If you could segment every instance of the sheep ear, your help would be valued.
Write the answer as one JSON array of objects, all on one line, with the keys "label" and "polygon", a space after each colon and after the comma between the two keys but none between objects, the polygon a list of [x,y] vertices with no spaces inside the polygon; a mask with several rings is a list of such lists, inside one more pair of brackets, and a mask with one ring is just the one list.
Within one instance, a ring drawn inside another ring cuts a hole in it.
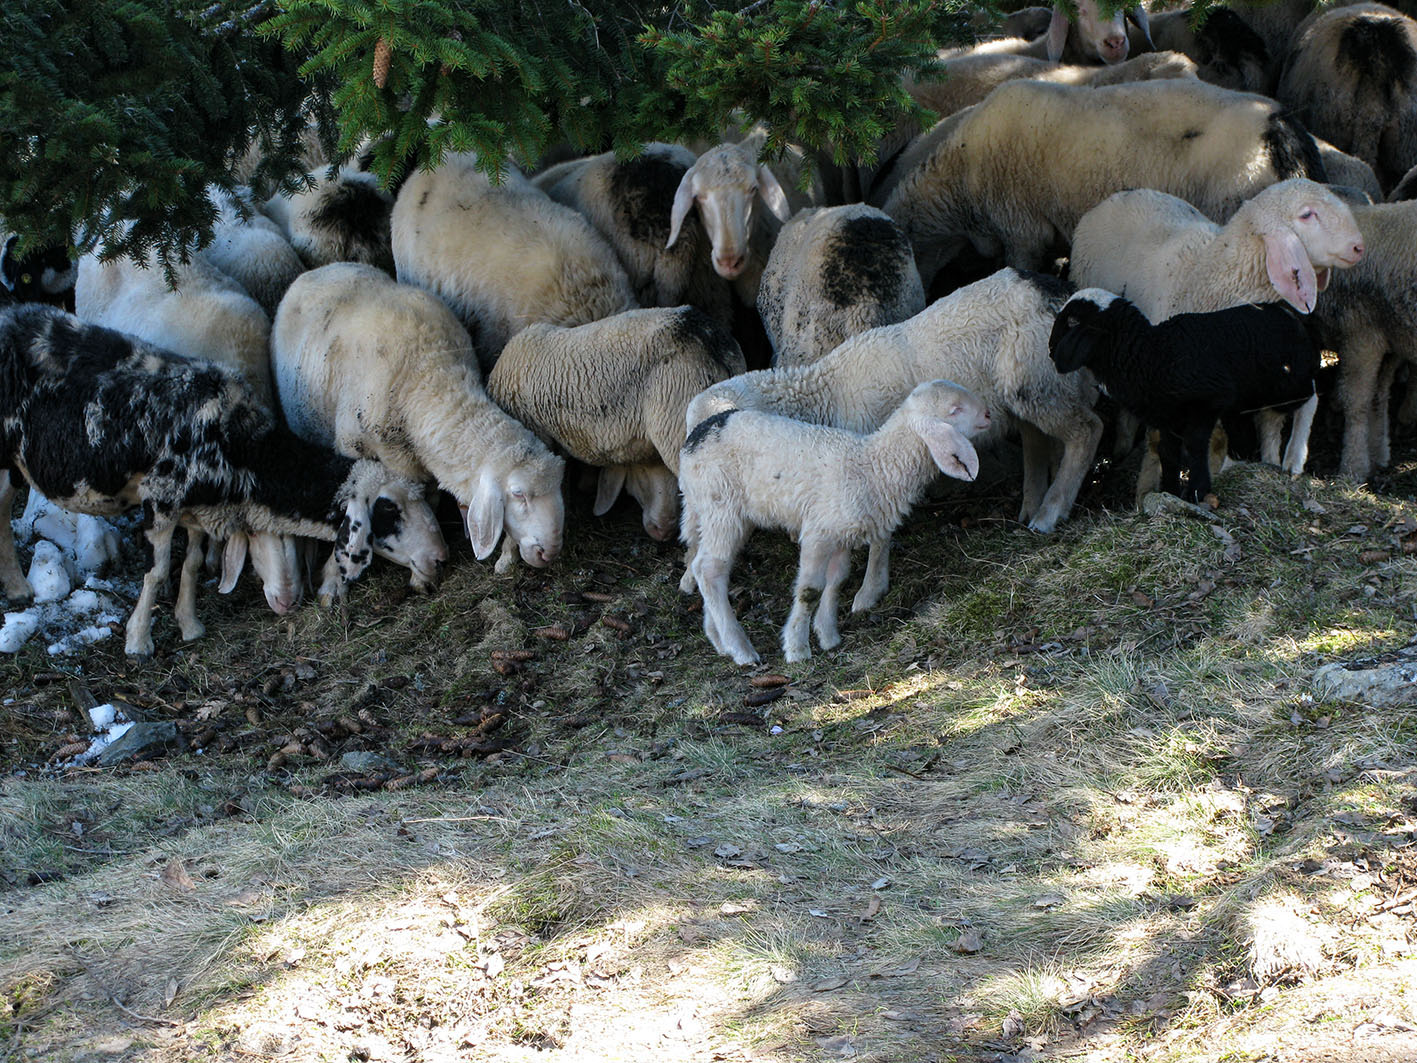
[{"label": "sheep ear", "polygon": [[598,517],[608,512],[618,498],[626,480],[627,466],[620,465],[602,468],[599,473],[596,497],[592,513]]},{"label": "sheep ear", "polygon": [[466,530],[477,560],[484,560],[491,555],[502,533],[504,514],[504,500],[501,486],[493,476],[483,475],[480,480],[465,515]]},{"label": "sheep ear", "polygon": [[228,594],[233,590],[245,565],[248,552],[248,538],[245,532],[236,532],[228,537],[223,548],[221,577],[218,587],[219,593]]},{"label": "sheep ear", "polygon": [[1057,62],[1062,56],[1066,42],[1070,23],[1067,13],[1060,7],[1055,4],[1046,35],[1047,56],[1050,61]]},{"label": "sheep ear", "polygon": [[1149,49],[1155,51],[1155,46],[1150,32],[1148,12],[1142,3],[1126,10],[1126,18],[1132,21],[1141,32]]},{"label": "sheep ear", "polygon": [[1308,314],[1313,310],[1319,288],[1316,275],[1303,244],[1292,231],[1284,230],[1276,233],[1264,234],[1263,239],[1266,252],[1266,267],[1270,281],[1281,297],[1302,313]]},{"label": "sheep ear", "polygon": [[757,167],[758,185],[759,194],[772,213],[781,221],[785,222],[790,219],[791,211],[784,191],[775,176],[765,164],[759,163]]},{"label": "sheep ear", "polygon": [[979,459],[973,443],[945,420],[932,419],[922,424],[917,430],[926,444],[935,463],[946,475],[971,482],[977,477],[979,469]]},{"label": "sheep ear", "polygon": [[671,210],[670,229],[666,249],[673,247],[679,235],[682,225],[694,203],[693,186],[694,167],[690,167],[684,174],[676,191]]},{"label": "sheep ear", "polygon": [[367,510],[355,499],[351,499],[346,505],[345,515],[338,530],[333,554],[341,576],[346,581],[353,581],[366,569],[372,559],[371,524]]},{"label": "sheep ear", "polygon": [[1091,345],[1087,332],[1079,327],[1073,327],[1055,333],[1055,337],[1050,346],[1050,352],[1058,373],[1067,373],[1077,371],[1087,365]]}]

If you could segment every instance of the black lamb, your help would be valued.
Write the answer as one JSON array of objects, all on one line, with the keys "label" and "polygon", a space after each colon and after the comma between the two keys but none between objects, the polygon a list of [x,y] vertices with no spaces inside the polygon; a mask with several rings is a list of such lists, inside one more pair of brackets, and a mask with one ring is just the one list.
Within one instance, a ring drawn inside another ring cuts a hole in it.
[{"label": "black lamb", "polygon": [[[1320,366],[1320,351],[1303,318],[1285,302],[1244,305],[1214,312],[1181,314],[1152,325],[1131,302],[1104,289],[1090,288],[1075,293],[1058,313],[1049,341],[1051,357],[1060,373],[1089,368],[1107,394],[1142,421],[1160,432],[1161,489],[1194,502],[1210,493],[1209,440],[1218,420],[1231,415],[1301,405],[1315,393],[1315,376]],[[1180,471],[1184,465],[1189,475],[1184,495],[1180,489]]]}]

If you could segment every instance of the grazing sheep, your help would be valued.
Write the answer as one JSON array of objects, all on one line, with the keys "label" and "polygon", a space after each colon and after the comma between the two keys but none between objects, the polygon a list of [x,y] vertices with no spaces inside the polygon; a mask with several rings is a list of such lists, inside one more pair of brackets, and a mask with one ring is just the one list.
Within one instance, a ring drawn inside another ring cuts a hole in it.
[{"label": "grazing sheep", "polygon": [[[1302,179],[1289,179],[1266,188],[1244,204],[1224,226],[1217,225],[1185,201],[1148,188],[1115,193],[1083,216],[1074,233],[1069,275],[1076,285],[1121,293],[1154,323],[1184,312],[1206,312],[1243,304],[1272,301],[1276,294],[1302,313],[1312,312],[1334,269],[1348,269],[1364,256],[1364,241],[1349,207],[1324,186]],[[1303,471],[1315,403],[1298,412],[1282,466],[1295,477]],[[1278,464],[1283,415],[1266,414],[1260,418],[1263,460]],[[1146,464],[1139,479],[1138,498],[1153,488],[1154,464]]]},{"label": "grazing sheep", "polygon": [[555,201],[581,212],[609,242],[628,275],[638,303],[650,307],[696,306],[727,327],[733,321],[733,293],[728,281],[714,271],[709,237],[695,215],[688,216],[672,246],[668,246],[676,191],[697,160],[693,152],[678,145],[651,143],[637,157],[620,162],[613,152],[560,163],[531,180]]},{"label": "grazing sheep", "polygon": [[1365,3],[1321,12],[1301,28],[1285,61],[1275,98],[1292,110],[1311,132],[1371,165],[1384,189],[1393,187],[1417,160],[1417,22],[1383,4]]},{"label": "grazing sheep", "polygon": [[685,412],[691,399],[709,385],[745,371],[742,353],[729,333],[696,308],[637,309],[574,328],[535,323],[511,338],[486,384],[489,397],[544,440],[553,441],[573,457],[601,469],[594,511],[598,517],[609,510],[623,487],[642,505],[645,532],[663,542],[676,532],[679,454],[686,435]]},{"label": "grazing sheep", "polygon": [[820,593],[812,627],[823,650],[838,646],[837,601],[854,546],[888,540],[937,471],[971,481],[978,473],[978,458],[971,443],[948,420],[959,401],[959,389],[948,381],[931,381],[918,385],[874,433],[863,435],[754,410],[726,410],[702,422],[687,436],[680,463],[684,502],[682,535],[689,558],[685,580],[697,583],[703,598],[704,630],[716,650],[745,666],[759,661],[729,602],[728,583],[736,556],[753,528],[778,528],[790,533],[802,546],[792,608],[782,632],[783,653],[789,663],[811,657],[807,620],[813,598]]},{"label": "grazing sheep", "polygon": [[[942,376],[955,381],[974,396],[960,404],[955,425],[968,436],[986,430],[992,412],[996,435],[1016,424],[1023,438],[1023,496],[1019,519],[1045,534],[1067,516],[1089,469],[1104,426],[1093,410],[1097,388],[1082,376],[1060,377],[1048,356],[1047,339],[1054,317],[1073,289],[1055,278],[1005,269],[935,302],[909,320],[859,334],[813,365],[748,373],[707,389],[690,404],[686,423],[692,425],[726,409],[757,409],[859,432],[874,431],[917,383]],[[873,544],[865,581],[852,607],[856,612],[872,607],[886,588],[889,543]],[[1062,443],[1062,455],[1051,485],[1049,479],[1054,440]]]},{"label": "grazing sheep", "polygon": [[196,253],[239,283],[256,301],[269,317],[273,315],[287,287],[306,267],[276,224],[239,193],[228,193],[209,185],[208,197],[218,209],[212,241]]},{"label": "grazing sheep", "polygon": [[781,229],[762,276],[756,305],[774,350],[773,366],[799,365],[817,361],[851,336],[871,328],[906,320],[925,308],[925,297],[909,240],[885,213],[864,203],[836,207],[808,209],[797,214]]},{"label": "grazing sheep", "polygon": [[[561,550],[564,512],[560,486],[565,463],[488,398],[479,379],[473,342],[451,312],[433,294],[395,281],[382,271],[361,263],[334,263],[302,275],[292,286],[277,315],[272,337],[272,360],[281,408],[295,433],[346,454],[377,456],[391,468],[416,481],[436,480],[464,508],[466,531],[479,561],[489,557],[506,527],[506,538],[495,571],[508,572],[518,548],[525,563],[541,568],[554,560]],[[435,573],[414,570],[414,583],[432,583]]]},{"label": "grazing sheep", "polygon": [[1321,301],[1315,315],[1325,347],[1339,352],[1339,401],[1345,416],[1339,475],[1358,481],[1365,481],[1373,468],[1389,464],[1389,404],[1395,372],[1404,364],[1417,364],[1417,247],[1417,200],[1396,203],[1351,207],[1366,248],[1365,256],[1354,268],[1335,274],[1331,292]]},{"label": "grazing sheep", "polygon": [[395,268],[391,242],[390,221],[394,198],[380,187],[377,176],[355,166],[341,166],[332,177],[324,166],[309,172],[306,179],[310,186],[300,192],[275,196],[267,200],[261,209],[278,226],[308,269],[338,261],[356,261],[373,265],[393,275]]},{"label": "grazing sheep", "polygon": [[[1209,443],[1220,418],[1277,406],[1301,404],[1313,398],[1321,354],[1299,313],[1285,303],[1245,305],[1210,312],[1180,314],[1154,324],[1134,305],[1117,294],[1098,288],[1084,288],[1072,296],[1059,313],[1049,339],[1050,354],[1061,374],[1088,368],[1109,396],[1148,425],[1160,430],[1161,489],[1194,502],[1210,494]],[[1178,478],[1183,465],[1190,475],[1183,495]]]},{"label": "grazing sheep", "polygon": [[435,172],[420,171],[409,178],[399,192],[391,217],[393,250],[399,281],[423,287],[443,300],[472,334],[482,371],[489,372],[510,336],[534,321],[569,326],[591,322],[636,306],[629,279],[608,243],[581,214],[552,200],[518,173],[508,172],[496,186],[478,168],[475,154],[449,155]]},{"label": "grazing sheep", "polygon": [[1278,105],[1263,97],[1232,92],[1188,78],[1089,88],[1017,80],[1003,84],[979,104],[941,121],[909,150],[896,169],[899,179],[874,192],[872,198],[910,235],[926,288],[937,270],[969,243],[982,255],[1002,258],[1014,268],[1040,268],[1067,242],[1080,217],[1109,194],[1127,187],[1151,187],[1184,197],[1208,216],[1223,221],[1261,188],[1290,176],[1324,176],[1312,138],[1280,113]]},{"label": "grazing sheep", "polygon": [[[222,586],[230,586],[237,553],[262,536],[305,535],[337,543],[326,578],[353,579],[369,564],[371,513],[385,499],[421,498],[418,487],[394,476],[376,462],[350,460],[306,444],[275,424],[238,374],[214,364],[193,361],[50,307],[23,303],[0,312],[0,465],[0,494],[7,503],[20,474],[55,503],[76,512],[108,516],[141,504],[154,560],[127,626],[126,652],[151,654],[151,615],[157,592],[168,576],[172,536],[179,524],[227,541],[227,565]],[[193,608],[201,535],[191,537],[176,614],[184,639],[203,634]],[[9,520],[0,521],[0,579],[10,597],[26,597],[29,591],[17,563]],[[416,546],[407,534],[395,534],[386,545],[395,552]],[[281,612],[294,602],[270,601]]]},{"label": "grazing sheep", "polygon": [[904,88],[917,103],[943,117],[953,114],[982,100],[999,85],[1007,81],[1026,79],[1081,86],[1095,86],[1159,79],[1197,77],[1196,64],[1184,55],[1169,51],[1145,53],[1111,66],[1060,64],[1029,56],[985,51],[971,51],[947,56],[942,61],[943,76],[920,83],[907,75]]}]

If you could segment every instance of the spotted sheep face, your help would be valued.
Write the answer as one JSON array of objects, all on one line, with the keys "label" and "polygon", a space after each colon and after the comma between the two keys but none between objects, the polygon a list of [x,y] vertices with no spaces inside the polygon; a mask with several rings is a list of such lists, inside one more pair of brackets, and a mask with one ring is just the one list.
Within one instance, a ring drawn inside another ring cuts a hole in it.
[{"label": "spotted sheep face", "polygon": [[402,480],[386,483],[369,506],[370,543],[374,553],[410,569],[410,582],[417,591],[432,591],[441,581],[442,564],[447,560],[447,547],[422,485]]}]

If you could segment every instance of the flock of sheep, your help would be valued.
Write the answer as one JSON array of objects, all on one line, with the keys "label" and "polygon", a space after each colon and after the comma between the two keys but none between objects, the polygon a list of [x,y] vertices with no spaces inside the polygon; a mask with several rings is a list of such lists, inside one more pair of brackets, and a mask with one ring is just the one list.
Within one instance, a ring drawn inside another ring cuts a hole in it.
[{"label": "flock of sheep", "polygon": [[[1119,439],[1147,424],[1154,454],[1139,485],[1205,498],[1217,422],[1257,412],[1262,457],[1297,475],[1305,465],[1320,349],[1337,351],[1345,429],[1340,471],[1359,480],[1388,459],[1388,402],[1399,368],[1417,358],[1417,203],[1400,201],[1417,183],[1417,21],[1378,3],[1312,10],[1311,0],[1220,9],[1197,31],[1184,11],[1100,18],[1091,0],[1078,0],[1074,14],[1030,8],[1009,18],[1015,37],[942,53],[944,78],[905,86],[942,119],[919,135],[903,123],[870,167],[819,165],[810,191],[759,161],[760,135],[705,147],[651,143],[638,158],[582,157],[493,183],[463,154],[386,192],[359,164],[312,169],[308,191],[259,203],[213,189],[217,237],[178,268],[176,292],[152,263],[79,261],[71,314],[39,303],[65,288],[67,263],[0,258],[9,306],[0,308],[0,513],[23,480],[65,507],[102,515],[141,505],[154,560],[127,626],[127,652],[152,653],[152,607],[167,578],[175,528],[189,533],[174,612],[183,639],[202,634],[194,603],[205,540],[220,544],[221,590],[230,590],[249,556],[275,612],[293,609],[304,586],[301,543],[333,543],[317,579],[328,602],[378,554],[408,567],[415,587],[433,589],[447,555],[428,492],[441,488],[458,502],[476,558],[545,567],[562,549],[566,458],[595,469],[597,516],[625,490],[642,505],[645,531],[688,547],[681,590],[702,593],[707,638],[740,665],[759,660],[729,603],[733,561],[754,527],[787,530],[802,551],[781,649],[794,662],[838,644],[837,602],[854,546],[870,548],[853,612],[872,608],[887,590],[891,535],[935,475],[974,479],[980,446],[1011,430],[1023,440],[1022,522],[1045,534],[1067,517],[1103,437],[1099,385],[1123,408]],[[12,602],[30,595],[7,520],[0,522],[0,582]],[[771,366],[747,371],[765,335]]]}]

